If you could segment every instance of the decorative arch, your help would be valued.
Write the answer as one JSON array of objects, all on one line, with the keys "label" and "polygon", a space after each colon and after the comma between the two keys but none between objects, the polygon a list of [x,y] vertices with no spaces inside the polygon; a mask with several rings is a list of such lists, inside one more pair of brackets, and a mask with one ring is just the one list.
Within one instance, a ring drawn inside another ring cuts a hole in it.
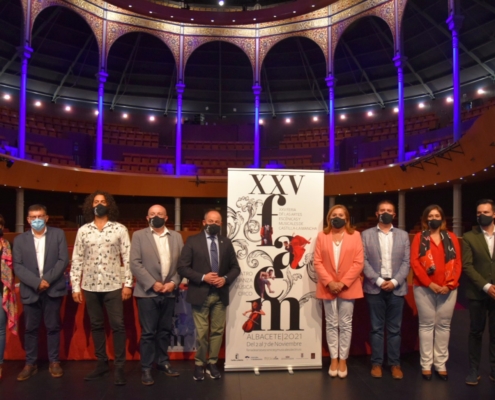
[{"label": "decorative arch", "polygon": [[246,55],[250,61],[253,72],[253,77],[254,77],[256,58],[256,50],[255,39],[231,37],[220,37],[198,36],[186,36],[184,39],[184,61],[182,74],[183,76],[188,60],[194,51],[204,44],[215,41],[221,41],[230,43],[241,49]]},{"label": "decorative arch", "polygon": [[106,65],[110,49],[115,42],[121,37],[129,33],[140,32],[149,34],[159,39],[171,50],[176,64],[176,68],[178,69],[180,57],[180,39],[178,35],[171,33],[129,25],[117,22],[109,21],[107,23],[106,50],[105,59],[105,65]]},{"label": "decorative arch", "polygon": [[69,9],[77,14],[84,19],[89,26],[95,36],[97,42],[99,55],[101,56],[103,40],[103,19],[95,15],[85,11],[75,6],[75,5],[58,0],[41,0],[32,2],[30,26],[29,29],[29,37],[31,37],[35,20],[42,11],[50,7],[60,6]]},{"label": "decorative arch", "polygon": [[[352,24],[362,18],[373,16],[380,18],[388,25],[391,31],[394,43],[394,49],[397,41],[395,26],[395,14],[394,16],[395,8],[394,1],[391,1],[370,9],[364,12],[342,21],[336,24],[331,26],[332,32],[331,54],[332,64],[329,69],[333,73],[334,66],[333,63],[335,52],[338,42],[347,28]],[[403,1],[407,0],[400,0]]]},{"label": "decorative arch", "polygon": [[275,45],[283,40],[287,39],[291,37],[304,37],[309,39],[315,42],[319,46],[323,53],[326,60],[328,60],[328,38],[327,27],[304,31],[284,34],[285,35],[281,35],[266,37],[262,37],[260,40],[259,67],[259,71],[256,71],[259,77],[260,71],[267,54]]}]

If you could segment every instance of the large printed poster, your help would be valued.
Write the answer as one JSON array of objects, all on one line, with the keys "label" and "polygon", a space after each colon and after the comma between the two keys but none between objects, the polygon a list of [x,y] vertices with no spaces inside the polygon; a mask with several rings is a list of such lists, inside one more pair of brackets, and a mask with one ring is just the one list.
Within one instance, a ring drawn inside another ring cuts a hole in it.
[{"label": "large printed poster", "polygon": [[316,275],[313,262],[313,253],[317,235],[323,228],[324,171],[299,170],[228,169],[228,182],[227,236],[232,240],[242,272],[230,289],[230,305],[227,312],[225,370],[282,369],[321,368],[322,331],[320,302],[315,298],[316,284]]}]

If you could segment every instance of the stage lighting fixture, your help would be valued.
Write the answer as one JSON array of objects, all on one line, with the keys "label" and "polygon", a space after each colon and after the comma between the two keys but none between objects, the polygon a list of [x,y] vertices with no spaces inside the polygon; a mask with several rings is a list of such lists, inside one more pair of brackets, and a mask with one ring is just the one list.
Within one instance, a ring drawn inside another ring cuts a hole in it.
[{"label": "stage lighting fixture", "polygon": [[225,2],[222,0],[221,0],[218,2],[219,6],[224,6]]},{"label": "stage lighting fixture", "polygon": [[10,160],[6,160],[6,165],[8,169],[9,167],[9,169],[14,165],[14,161]]},{"label": "stage lighting fixture", "polygon": [[408,171],[407,170],[407,168],[405,164],[401,164],[400,167],[400,169],[404,172]]}]

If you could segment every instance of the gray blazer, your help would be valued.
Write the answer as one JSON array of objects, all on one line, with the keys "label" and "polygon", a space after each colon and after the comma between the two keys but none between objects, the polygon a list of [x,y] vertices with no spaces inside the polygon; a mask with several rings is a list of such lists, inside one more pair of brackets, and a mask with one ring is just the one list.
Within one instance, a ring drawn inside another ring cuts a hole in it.
[{"label": "gray blazer", "polygon": [[[378,228],[375,226],[362,232],[361,236],[363,241],[364,253],[364,267],[363,271],[364,275],[363,292],[370,294],[378,294],[381,290],[376,284],[376,280],[380,277],[381,271],[381,252],[378,235]],[[406,295],[408,290],[407,279],[410,267],[410,242],[408,233],[403,230],[394,227],[392,232],[393,236],[392,259],[392,278],[399,282],[393,293],[398,296],[402,296]]]},{"label": "gray blazer", "polygon": [[[149,226],[133,233],[130,252],[130,268],[132,273],[136,279],[136,285],[134,291],[134,297],[156,297],[157,293],[152,288],[157,281],[162,282],[160,258],[153,234]],[[169,245],[170,255],[170,269],[165,282],[174,282],[177,289],[180,282],[180,278],[177,272],[177,264],[183,245],[182,235],[174,231],[170,231],[167,236]],[[169,294],[169,296],[175,296],[175,291]]]},{"label": "gray blazer", "polygon": [[[30,229],[15,238],[13,249],[13,260],[15,275],[20,279],[20,289],[21,299],[23,304],[30,304],[38,301],[39,297],[38,288],[42,280],[40,276],[33,235]],[[67,294],[66,281],[64,274],[69,262],[68,248],[64,232],[60,228],[47,227],[45,242],[45,252],[43,272],[43,279],[51,285],[46,291],[50,297],[59,297]]]}]

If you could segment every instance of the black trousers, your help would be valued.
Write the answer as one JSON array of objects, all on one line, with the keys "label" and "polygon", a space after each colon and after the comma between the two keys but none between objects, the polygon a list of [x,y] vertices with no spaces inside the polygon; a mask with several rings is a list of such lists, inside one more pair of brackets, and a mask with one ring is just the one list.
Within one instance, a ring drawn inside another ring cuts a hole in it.
[{"label": "black trousers", "polygon": [[141,364],[143,369],[147,369],[152,367],[153,361],[160,365],[169,364],[169,358],[168,351],[173,331],[173,319],[175,308],[175,297],[169,297],[162,295],[149,298],[137,298],[140,324],[142,330],[140,342],[140,348]]},{"label": "black trousers", "polygon": [[104,325],[104,308],[105,308],[113,334],[115,361],[115,365],[124,365],[126,357],[126,336],[124,324],[123,312],[122,289],[108,292],[93,292],[84,290],[84,294],[86,302],[86,308],[90,319],[91,329],[95,350],[95,354],[98,360],[108,360],[108,356],[106,350],[106,339]]},{"label": "black trousers", "polygon": [[61,323],[60,312],[63,296],[59,297],[50,297],[46,292],[42,292],[37,302],[23,305],[25,324],[25,341],[26,363],[30,365],[35,365],[38,357],[38,332],[42,317],[43,318],[47,333],[47,339],[48,357],[50,362],[59,362],[60,337]]},{"label": "black trousers", "polygon": [[470,325],[469,342],[469,360],[471,368],[479,369],[482,351],[482,337],[485,329],[487,316],[488,316],[489,338],[489,358],[491,370],[493,373],[495,370],[495,300],[487,296],[487,298],[483,300],[469,300]]}]

